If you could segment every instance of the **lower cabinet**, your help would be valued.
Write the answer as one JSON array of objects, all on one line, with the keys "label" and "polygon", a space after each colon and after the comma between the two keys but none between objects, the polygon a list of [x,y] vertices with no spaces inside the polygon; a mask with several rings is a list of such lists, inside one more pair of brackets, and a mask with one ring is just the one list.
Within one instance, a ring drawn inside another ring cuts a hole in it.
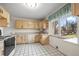
[{"label": "lower cabinet", "polygon": [[41,40],[40,38],[40,43],[43,45],[48,44],[49,41],[48,36],[49,35],[44,35],[43,33]]},{"label": "lower cabinet", "polygon": [[33,43],[39,43],[45,45],[43,44],[48,44],[49,41],[48,36],[48,35],[43,34],[39,34],[35,33],[37,34],[17,34],[16,37],[16,44],[20,44]]},{"label": "lower cabinet", "polygon": [[49,44],[54,47],[57,48],[58,48],[58,50],[62,52],[64,55],[71,56],[79,56],[79,45],[77,44],[64,41],[65,39],[58,38],[56,37],[50,36],[49,40]]},{"label": "lower cabinet", "polygon": [[2,41],[0,41],[0,56],[3,56],[4,45]]},{"label": "lower cabinet", "polygon": [[27,35],[23,35],[19,34],[20,35],[16,35],[16,44],[20,44],[27,43],[27,40],[28,36]]},{"label": "lower cabinet", "polygon": [[35,43],[39,43],[41,38],[42,38],[42,35],[38,34],[39,35],[35,35],[34,40]]},{"label": "lower cabinet", "polygon": [[49,35],[41,34],[37,34],[34,39],[35,44],[36,43],[39,43],[43,45],[48,44],[49,41],[48,36]]}]

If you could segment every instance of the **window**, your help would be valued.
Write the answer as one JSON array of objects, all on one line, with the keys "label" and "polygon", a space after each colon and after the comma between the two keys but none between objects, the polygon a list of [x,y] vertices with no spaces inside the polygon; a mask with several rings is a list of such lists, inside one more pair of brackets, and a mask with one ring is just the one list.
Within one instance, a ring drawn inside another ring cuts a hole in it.
[{"label": "window", "polygon": [[77,27],[77,20],[75,16],[71,16],[67,17],[63,17],[55,21],[54,22],[54,34],[61,34],[61,36],[68,38],[76,37]]}]

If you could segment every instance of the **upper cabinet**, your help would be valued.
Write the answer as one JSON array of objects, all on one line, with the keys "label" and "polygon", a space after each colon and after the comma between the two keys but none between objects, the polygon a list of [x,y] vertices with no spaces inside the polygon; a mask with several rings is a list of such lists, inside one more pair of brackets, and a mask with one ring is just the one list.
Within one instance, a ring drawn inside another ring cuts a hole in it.
[{"label": "upper cabinet", "polygon": [[7,20],[8,19],[3,18],[1,18],[0,21],[0,27],[7,27],[7,23],[8,25]]},{"label": "upper cabinet", "polygon": [[72,15],[79,16],[79,3],[70,4],[72,5]]},{"label": "upper cabinet", "polygon": [[28,21],[24,20],[23,23],[23,28],[32,29],[36,29],[35,26],[35,22],[33,21]]},{"label": "upper cabinet", "polygon": [[31,21],[25,20],[16,20],[15,22],[16,26],[14,26],[18,29],[21,29],[19,28],[24,29],[39,29],[39,21],[35,21],[29,20]]},{"label": "upper cabinet", "polygon": [[44,20],[43,22],[42,20],[42,25],[43,29],[47,29],[48,27],[48,20]]},{"label": "upper cabinet", "polygon": [[3,8],[0,6],[0,27],[7,27],[9,24],[10,18],[9,20],[10,16],[9,18],[9,13]]},{"label": "upper cabinet", "polygon": [[40,21],[39,25],[40,29],[47,29],[48,27],[48,20],[45,19],[45,20]]},{"label": "upper cabinet", "polygon": [[15,23],[16,25],[14,26],[18,29],[47,29],[48,27],[48,20],[36,21],[38,20],[29,20],[31,21],[25,20],[16,20]]},{"label": "upper cabinet", "polygon": [[48,20],[52,20],[57,19],[64,17],[71,16],[79,16],[79,3],[69,3],[65,5],[64,6],[54,13],[48,16]]},{"label": "upper cabinet", "polygon": [[22,28],[29,28],[29,25],[27,21],[21,21],[23,22],[22,26],[24,27]]},{"label": "upper cabinet", "polygon": [[22,29],[20,28],[23,28],[23,21],[21,20],[16,20],[16,24],[15,22],[16,28]]}]

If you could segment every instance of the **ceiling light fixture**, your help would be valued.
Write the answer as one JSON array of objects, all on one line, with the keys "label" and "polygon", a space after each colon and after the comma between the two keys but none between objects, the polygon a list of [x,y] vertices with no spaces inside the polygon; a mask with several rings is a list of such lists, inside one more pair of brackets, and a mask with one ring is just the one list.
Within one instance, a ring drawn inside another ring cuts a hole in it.
[{"label": "ceiling light fixture", "polygon": [[37,8],[39,4],[40,3],[24,3],[24,5],[30,8]]}]

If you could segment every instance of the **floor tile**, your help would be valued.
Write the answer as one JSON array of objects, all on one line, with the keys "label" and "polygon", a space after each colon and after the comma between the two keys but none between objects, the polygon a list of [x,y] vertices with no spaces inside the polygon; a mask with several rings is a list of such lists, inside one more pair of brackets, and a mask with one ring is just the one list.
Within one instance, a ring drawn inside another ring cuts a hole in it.
[{"label": "floor tile", "polygon": [[42,45],[39,43],[34,43],[32,44],[28,44],[16,45],[16,50],[14,54],[14,56],[64,56],[64,55],[53,47],[52,47],[49,45]]}]

